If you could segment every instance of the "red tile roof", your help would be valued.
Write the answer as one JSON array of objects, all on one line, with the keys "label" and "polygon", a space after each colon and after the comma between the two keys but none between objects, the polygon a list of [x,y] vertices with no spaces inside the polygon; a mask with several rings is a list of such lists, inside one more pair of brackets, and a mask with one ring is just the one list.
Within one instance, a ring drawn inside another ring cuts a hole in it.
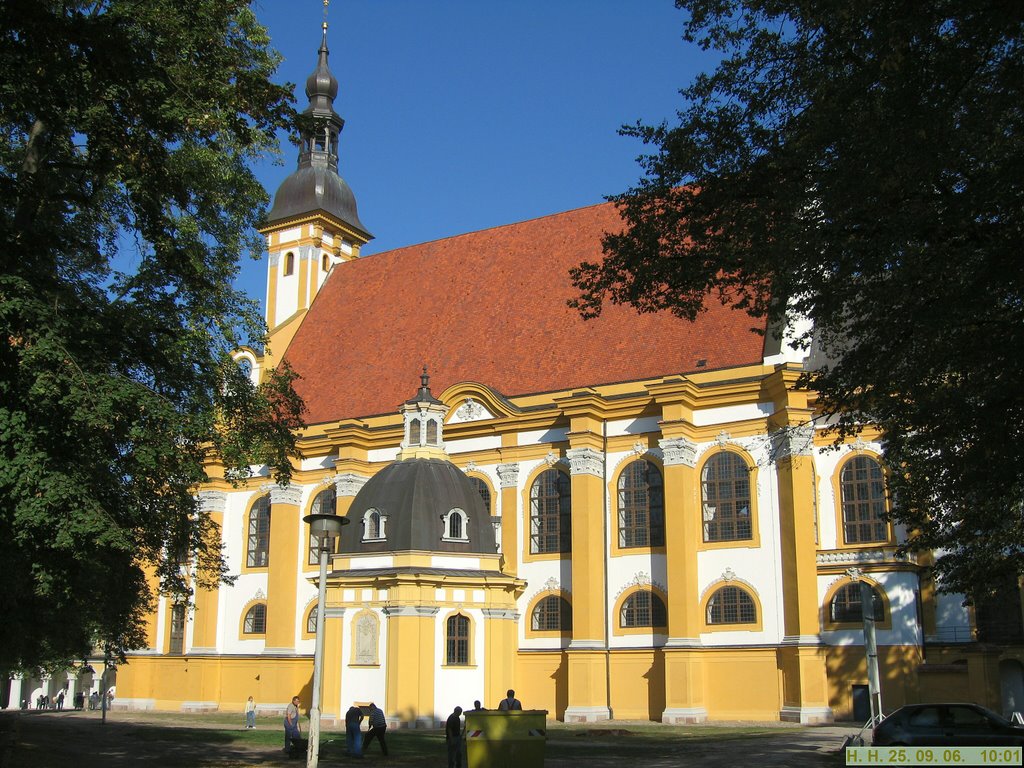
[{"label": "red tile roof", "polygon": [[422,365],[429,365],[433,393],[463,381],[480,382],[508,397],[697,371],[697,360],[706,359],[705,370],[761,362],[764,338],[749,330],[755,323],[746,313],[725,308],[714,300],[693,324],[666,313],[638,314],[633,308],[607,304],[599,318],[585,321],[565,303],[576,294],[567,271],[584,260],[595,261],[601,257],[601,234],[621,229],[622,223],[613,205],[608,203],[381,253],[336,266],[314,302],[284,356],[302,377],[294,386],[307,404],[309,424],[395,412],[414,392]]}]

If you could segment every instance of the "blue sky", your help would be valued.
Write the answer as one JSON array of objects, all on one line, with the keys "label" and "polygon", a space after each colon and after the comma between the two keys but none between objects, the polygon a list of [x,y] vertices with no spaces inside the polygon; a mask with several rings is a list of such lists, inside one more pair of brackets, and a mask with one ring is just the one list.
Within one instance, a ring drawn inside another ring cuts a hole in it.
[{"label": "blue sky", "polygon": [[[665,0],[332,0],[328,14],[330,65],[341,86],[335,108],[346,121],[340,144],[340,171],[356,195],[361,220],[376,237],[363,251],[364,255],[598,203],[606,195],[623,191],[638,180],[641,143],[616,134],[623,123],[671,121],[682,102],[678,90],[713,59],[681,40],[683,13]],[[277,79],[298,84],[299,105],[307,103],[301,88],[315,64],[323,12],[322,0],[254,0],[254,9],[284,58]],[[271,194],[296,165],[296,149],[285,143],[280,164],[262,163],[256,173]],[[265,265],[246,261],[238,284],[254,298],[264,301]]]}]

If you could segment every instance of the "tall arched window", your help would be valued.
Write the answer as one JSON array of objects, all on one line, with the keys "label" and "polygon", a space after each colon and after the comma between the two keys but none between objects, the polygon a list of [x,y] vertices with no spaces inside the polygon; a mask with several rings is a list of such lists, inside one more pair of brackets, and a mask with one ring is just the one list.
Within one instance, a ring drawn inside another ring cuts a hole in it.
[{"label": "tall arched window", "polygon": [[265,634],[266,630],[266,604],[259,603],[252,606],[246,614],[243,624],[243,634]]},{"label": "tall arched window", "polygon": [[484,507],[488,514],[491,514],[491,495],[490,490],[486,482],[479,478],[475,477],[468,477],[470,482],[479,493],[484,503]]},{"label": "tall arched window", "polygon": [[844,464],[840,476],[840,484],[844,537],[847,543],[862,543],[884,541],[888,539],[888,525],[884,518],[885,512],[885,496],[883,472],[878,462],[867,456],[855,456]]},{"label": "tall arched window", "polygon": [[530,553],[571,553],[571,485],[569,477],[557,469],[549,469],[540,474],[531,486],[530,497]]},{"label": "tall arched window", "polygon": [[638,460],[627,465],[620,475],[618,481],[618,525],[619,547],[629,547],[664,546],[664,500],[662,476],[656,465],[646,460]]},{"label": "tall arched window", "polygon": [[719,589],[708,600],[706,612],[706,618],[707,624],[748,624],[756,622],[756,611],[754,602],[750,595],[738,587],[727,586]]},{"label": "tall arched window", "polygon": [[270,495],[266,494],[258,499],[252,506],[249,513],[248,524],[247,559],[247,567],[267,567],[269,559],[270,522]]},{"label": "tall arched window", "polygon": [[438,441],[438,424],[435,420],[431,419],[427,421],[426,428],[426,441],[427,445],[437,445]]},{"label": "tall arched window", "polygon": [[317,630],[318,614],[318,606],[313,606],[308,614],[306,624],[306,634],[315,635]]},{"label": "tall arched window", "polygon": [[[336,514],[336,491],[334,485],[322,491],[315,497],[311,509],[311,514]],[[308,540],[308,545],[307,550],[308,554],[307,561],[309,565],[319,564],[319,540],[310,532]],[[338,539],[334,538],[334,544],[336,548]]]},{"label": "tall arched window", "polygon": [[446,665],[469,665],[469,619],[460,613],[447,618],[446,627]]},{"label": "tall arched window", "polygon": [[667,627],[667,613],[665,605],[659,596],[649,589],[641,589],[628,596],[622,606],[620,613],[620,626],[624,628],[662,628]]},{"label": "tall arched window", "polygon": [[330,256],[326,253],[322,253],[322,271],[327,272],[330,266]]},{"label": "tall arched window", "polygon": [[186,610],[185,606],[180,603],[172,605],[170,620],[169,653],[179,655],[183,653],[185,632]]},{"label": "tall arched window", "polygon": [[294,270],[294,252],[287,252],[284,259],[283,272],[284,276],[289,276],[293,274]]},{"label": "tall arched window", "polygon": [[[861,623],[863,619],[863,611],[860,582],[852,582],[838,589],[830,602],[830,618],[833,623]],[[880,622],[884,620],[884,603],[876,588],[871,587],[873,599],[872,613],[874,620]]]},{"label": "tall arched window", "polygon": [[730,451],[721,451],[708,459],[703,468],[701,482],[704,542],[743,540],[752,539],[749,467],[739,455]]},{"label": "tall arched window", "polygon": [[570,603],[563,597],[556,595],[549,595],[538,602],[532,613],[531,620],[531,629],[538,631],[560,631],[567,632],[572,630],[572,613]]},{"label": "tall arched window", "polygon": [[415,446],[420,444],[421,440],[421,421],[418,419],[412,419],[410,423],[410,437],[409,439],[410,445]]}]

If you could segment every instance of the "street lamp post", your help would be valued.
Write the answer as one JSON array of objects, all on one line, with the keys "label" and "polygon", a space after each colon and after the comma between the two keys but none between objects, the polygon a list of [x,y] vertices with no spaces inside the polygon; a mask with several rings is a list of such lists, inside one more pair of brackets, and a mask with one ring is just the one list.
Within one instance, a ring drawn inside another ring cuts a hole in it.
[{"label": "street lamp post", "polygon": [[317,615],[315,642],[314,664],[307,758],[307,768],[317,768],[319,757],[321,702],[321,683],[323,663],[326,585],[327,565],[333,540],[339,536],[344,525],[349,523],[349,519],[333,514],[309,514],[302,519],[310,526],[311,535],[317,539],[319,555],[319,573]]}]

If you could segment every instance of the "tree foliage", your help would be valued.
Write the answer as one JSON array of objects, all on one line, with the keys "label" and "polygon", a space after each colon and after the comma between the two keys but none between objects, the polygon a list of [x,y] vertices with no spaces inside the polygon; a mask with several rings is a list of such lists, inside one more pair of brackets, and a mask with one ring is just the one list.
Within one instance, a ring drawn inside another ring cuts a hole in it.
[{"label": "tree foliage", "polygon": [[1024,4],[1010,0],[933,0],[929,3],[759,0],[681,0],[676,4],[689,12],[683,39],[722,54],[717,68],[696,78],[685,90],[678,125],[636,125],[623,130],[655,148],[641,160],[646,173],[636,187],[616,197],[627,228],[605,239],[605,261],[574,270],[581,311],[595,315],[604,300],[629,303],[647,311],[669,308],[685,318],[697,316],[708,293],[781,327],[801,315],[813,322],[813,331],[793,335],[806,347],[813,341],[829,363],[804,381],[817,389],[822,413],[838,418],[838,436],[851,435],[868,419],[883,430],[896,519],[910,526],[909,548],[941,551],[936,567],[940,588],[977,595],[1006,571],[1021,573],[1024,536],[1024,387]]},{"label": "tree foliage", "polygon": [[80,657],[96,644],[117,653],[144,644],[144,617],[154,594],[152,584],[185,600],[196,586],[216,584],[225,574],[216,527],[194,498],[212,455],[219,455],[241,477],[253,462],[277,467],[279,481],[287,481],[302,409],[285,368],[254,388],[231,361],[229,352],[243,343],[259,343],[264,333],[257,305],[231,288],[241,254],[261,254],[262,242],[253,228],[265,211],[266,194],[249,169],[252,159],[276,147],[275,132],[294,123],[290,89],[270,82],[279,59],[245,0],[6,0],[0,6],[0,562],[0,667],[45,665]]}]

